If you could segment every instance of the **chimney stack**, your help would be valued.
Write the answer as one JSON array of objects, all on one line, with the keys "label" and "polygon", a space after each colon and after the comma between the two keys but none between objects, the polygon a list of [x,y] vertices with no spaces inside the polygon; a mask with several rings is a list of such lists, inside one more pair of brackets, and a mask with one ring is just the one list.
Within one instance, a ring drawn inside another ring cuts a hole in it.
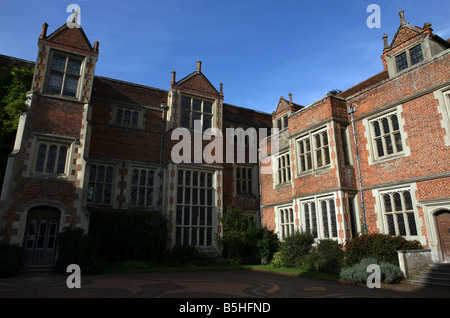
[{"label": "chimney stack", "polygon": [[404,15],[404,10],[400,10],[402,11],[399,11],[400,21],[401,21],[401,25],[405,25],[406,23]]},{"label": "chimney stack", "polygon": [[47,38],[47,33],[48,25],[47,23],[43,23],[40,37],[38,38],[45,39]]},{"label": "chimney stack", "polygon": [[201,61],[197,61],[197,72],[200,73],[201,71],[201,66],[202,62]]}]

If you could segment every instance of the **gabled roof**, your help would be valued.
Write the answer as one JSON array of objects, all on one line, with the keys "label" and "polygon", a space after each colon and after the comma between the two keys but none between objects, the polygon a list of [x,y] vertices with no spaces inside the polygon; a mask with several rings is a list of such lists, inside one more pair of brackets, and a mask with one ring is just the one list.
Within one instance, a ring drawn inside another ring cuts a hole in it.
[{"label": "gabled roof", "polygon": [[216,89],[201,71],[201,63],[199,60],[197,63],[197,70],[177,82],[174,81],[174,77],[172,80],[172,85],[176,85],[179,88],[187,91],[191,91],[193,93],[203,95],[218,96],[222,95],[222,87],[220,92]]},{"label": "gabled roof", "polygon": [[292,100],[292,94],[289,94],[290,101],[289,99],[289,101],[284,98],[285,97],[281,96],[275,112],[275,117],[277,113],[278,114],[285,112],[287,110],[291,110],[296,111],[304,107],[298,104],[293,103]]},{"label": "gabled roof", "polygon": [[66,22],[60,27],[48,36],[44,37],[47,40],[58,43],[71,46],[90,51],[93,51],[94,49],[87,37],[81,26],[75,27],[69,27]]}]

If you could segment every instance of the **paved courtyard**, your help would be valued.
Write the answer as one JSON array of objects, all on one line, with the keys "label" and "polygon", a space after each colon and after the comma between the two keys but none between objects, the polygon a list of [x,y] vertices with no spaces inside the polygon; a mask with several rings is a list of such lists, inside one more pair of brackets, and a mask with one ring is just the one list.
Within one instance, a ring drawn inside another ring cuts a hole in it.
[{"label": "paved courtyard", "polygon": [[331,280],[290,275],[284,275],[266,272],[245,270],[224,271],[167,272],[132,274],[81,275],[81,288],[68,288],[66,281],[69,275],[57,274],[23,275],[12,278],[0,279],[0,298],[172,298],[304,298],[450,298],[450,288],[442,287],[433,287],[408,284],[388,285],[382,284],[380,289],[371,289],[364,285],[360,285],[338,282]]}]

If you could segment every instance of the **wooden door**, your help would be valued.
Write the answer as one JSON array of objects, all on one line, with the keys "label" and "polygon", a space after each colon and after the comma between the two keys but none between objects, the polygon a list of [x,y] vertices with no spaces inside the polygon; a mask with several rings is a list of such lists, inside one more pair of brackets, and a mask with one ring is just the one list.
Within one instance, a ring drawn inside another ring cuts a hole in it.
[{"label": "wooden door", "polygon": [[51,265],[55,263],[56,249],[56,239],[59,232],[59,227],[60,213],[57,209],[49,207],[37,207],[29,211],[28,215],[23,247],[25,250],[25,258],[24,263],[27,265]]},{"label": "wooden door", "polygon": [[439,237],[442,252],[444,260],[445,261],[450,261],[450,212],[443,212],[439,214],[438,214],[436,218],[437,222]]}]

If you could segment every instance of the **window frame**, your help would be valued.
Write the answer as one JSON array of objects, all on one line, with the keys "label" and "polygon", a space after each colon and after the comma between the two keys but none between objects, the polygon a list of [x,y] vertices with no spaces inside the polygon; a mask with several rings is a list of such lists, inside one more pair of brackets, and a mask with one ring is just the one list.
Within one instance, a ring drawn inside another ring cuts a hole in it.
[{"label": "window frame", "polygon": [[281,241],[285,241],[283,240],[290,235],[295,233],[298,229],[296,225],[296,214],[294,209],[292,205],[288,205],[286,206],[278,207],[276,215],[277,219],[277,228],[278,236]]},{"label": "window frame", "polygon": [[[86,200],[87,204],[98,205],[106,205],[111,206],[114,202],[114,195],[116,172],[116,168],[113,164],[103,163],[89,163],[87,166],[87,175],[86,177],[87,181]],[[104,175],[103,180],[97,180],[98,176],[98,167],[104,167]],[[99,201],[96,200],[97,190],[99,185],[102,185],[101,190],[101,200]],[[105,185],[108,185],[108,188],[110,188],[109,201],[105,201],[105,193],[106,189]],[[96,167],[95,175],[95,179],[91,181],[92,170],[93,165]],[[107,178],[108,168],[111,172],[111,181],[108,181]],[[90,194],[92,185],[93,185],[92,194]],[[92,199],[89,197],[92,196]]]},{"label": "window frame", "polygon": [[[195,170],[188,168],[180,168],[177,172],[177,192],[175,204],[174,223],[174,245],[193,245],[201,249],[206,249],[214,247],[214,229],[216,225],[216,201],[217,193],[216,186],[214,181],[216,173],[212,171],[202,170]],[[196,183],[194,175],[197,174],[197,181]],[[204,177],[204,182],[202,185],[202,174]],[[180,181],[180,173],[183,174]],[[184,242],[186,238],[189,242]],[[211,179],[209,184],[209,175]],[[202,199],[202,190],[204,196]],[[189,174],[189,179],[186,178]]]},{"label": "window frame", "polygon": [[[336,195],[324,195],[326,196],[312,197],[313,198],[300,199],[298,203],[300,208],[299,227],[305,231],[312,231],[313,235],[316,240],[329,239],[339,240],[339,226],[338,217],[339,211],[336,202]],[[331,213],[332,211],[331,207],[333,207],[334,215]],[[324,202],[326,208],[324,210]],[[305,208],[307,205],[308,209]]]},{"label": "window frame", "polygon": [[[424,51],[421,43],[415,43],[409,47],[393,56],[394,65],[395,67],[396,73],[401,73],[407,70],[412,68],[412,67],[421,63],[425,60]],[[422,57],[422,59],[413,64],[412,65],[411,50],[412,50],[420,46],[420,50]],[[399,69],[397,61],[398,57],[399,57],[404,54],[406,58],[406,67],[400,70]]]},{"label": "window frame", "polygon": [[[384,228],[384,232],[391,235],[400,236],[409,239],[409,238],[419,240],[420,232],[419,230],[420,222],[416,208],[415,199],[411,187],[402,187],[404,188],[399,188],[384,190],[378,192],[381,208],[382,220]],[[405,234],[403,236],[401,225],[399,225],[399,220],[398,215],[402,216],[403,225]],[[411,221],[408,216],[413,215],[415,231],[411,231]],[[405,193],[409,193],[410,204],[410,208],[407,206]],[[389,212],[386,208],[387,204],[386,198],[389,197],[389,201],[391,208]],[[395,195],[398,195],[400,202],[395,202]],[[397,210],[396,204],[400,203],[401,210]],[[389,220],[389,216],[392,216],[393,225]]]},{"label": "window frame", "polygon": [[[401,112],[396,107],[394,110],[390,110],[372,117],[366,121],[369,126],[370,140],[371,155],[374,163],[386,161],[406,156],[407,154],[406,138],[405,133],[403,127],[403,120],[401,116]],[[389,135],[392,141],[392,144],[391,148],[396,150],[391,153],[387,153],[388,146],[386,144],[386,138]],[[383,133],[383,120],[389,117],[388,124],[390,131],[387,133]],[[401,145],[402,149],[398,151],[398,147],[394,145],[396,141],[394,136],[398,133],[400,134],[400,139],[396,142],[401,141]],[[381,156],[379,155],[378,148],[377,140],[381,140],[382,145],[384,154]],[[396,115],[398,128],[399,129],[393,130],[392,117]],[[379,123],[379,128],[381,135],[377,135],[375,129],[374,125],[375,121]]]},{"label": "window frame", "polygon": [[[158,173],[156,168],[151,168],[137,167],[135,166],[130,169],[129,184],[129,197],[130,207],[137,208],[152,209],[156,209],[157,193],[157,188],[158,186],[157,181]],[[152,173],[152,183],[153,184],[149,185],[149,174]],[[142,185],[142,175],[143,171],[145,174],[145,181]],[[141,196],[142,190],[144,194],[143,199],[144,203],[141,205]],[[134,176],[136,170],[137,174],[136,184],[134,184]],[[151,202],[148,202],[149,196],[149,190],[151,194]],[[134,202],[133,193],[135,190],[136,192],[135,200]]]},{"label": "window frame", "polygon": [[[255,195],[253,188],[254,183],[253,182],[253,175],[254,167],[244,166],[245,165],[235,166],[235,183],[236,195],[239,196],[251,196]],[[246,177],[243,177],[243,171],[246,171]],[[245,184],[245,185],[246,190],[244,191],[243,185]]]},{"label": "window frame", "polygon": [[[274,171],[275,175],[274,181],[275,179],[275,186],[280,186],[293,183],[292,182],[291,161],[289,150],[276,156],[275,161],[275,167]],[[283,158],[284,160],[284,164],[282,164],[283,162]],[[288,163],[285,162],[288,161]]]},{"label": "window frame", "polygon": [[[68,172],[70,160],[71,145],[69,144],[58,142],[43,140],[38,140],[36,143],[35,159],[34,159],[32,168],[32,172],[36,174],[48,175],[63,176],[68,176]],[[61,149],[65,147],[64,164],[63,169],[60,169],[61,164]],[[52,147],[56,147],[56,152],[54,156],[54,162],[49,161],[50,157],[50,152]],[[45,146],[45,151],[42,155],[41,150],[41,146]]]},{"label": "window frame", "polygon": [[[85,62],[85,57],[80,55],[74,54],[72,52],[68,52],[57,50],[52,50],[48,62],[45,85],[45,94],[52,96],[57,96],[63,98],[73,99],[78,100],[80,96],[81,87],[83,82],[83,78]],[[66,80],[68,76],[78,77],[77,87],[76,89],[75,96],[67,94],[64,94],[65,88]],[[59,93],[49,91],[49,84],[52,73],[62,74],[62,78],[61,85],[59,88]],[[52,69],[52,66],[55,55],[63,56],[65,59],[64,71],[56,70]],[[68,61],[70,59],[76,60],[80,61],[80,65],[79,74],[71,73],[67,73]]]},{"label": "window frame", "polygon": [[[297,166],[296,170],[297,176],[306,174],[313,173],[318,170],[322,170],[330,168],[332,165],[331,154],[330,137],[328,131],[328,127],[324,127],[317,130],[306,133],[299,137],[295,139],[296,157],[296,162]],[[309,141],[309,151],[301,151],[302,147],[306,150],[305,144],[306,145],[305,141]],[[319,165],[319,161],[317,156],[319,152],[323,162],[325,163]],[[317,146],[316,139],[317,135],[321,143],[319,147]],[[309,161],[305,159],[305,165],[303,165],[302,158],[309,158]],[[324,140],[325,140],[323,136],[326,136],[327,143],[325,145]],[[303,167],[307,167],[304,170]]]},{"label": "window frame", "polygon": [[[182,94],[180,100],[180,115],[179,128],[185,128],[191,130],[195,130],[195,125],[194,120],[199,120],[193,118],[193,115],[196,114],[200,116],[201,124],[201,131],[203,132],[210,128],[217,128],[214,121],[215,115],[215,101],[211,99],[207,99],[207,98],[188,95]],[[189,125],[186,127],[183,122],[183,113],[189,113]],[[183,107],[183,99],[190,99],[190,105],[189,109]],[[205,128],[204,126],[205,124],[204,122],[205,116],[211,119],[211,123],[209,127]],[[211,103],[211,112],[209,113],[204,110],[205,103]],[[200,101],[201,103],[200,110],[194,109],[194,101]]]}]

